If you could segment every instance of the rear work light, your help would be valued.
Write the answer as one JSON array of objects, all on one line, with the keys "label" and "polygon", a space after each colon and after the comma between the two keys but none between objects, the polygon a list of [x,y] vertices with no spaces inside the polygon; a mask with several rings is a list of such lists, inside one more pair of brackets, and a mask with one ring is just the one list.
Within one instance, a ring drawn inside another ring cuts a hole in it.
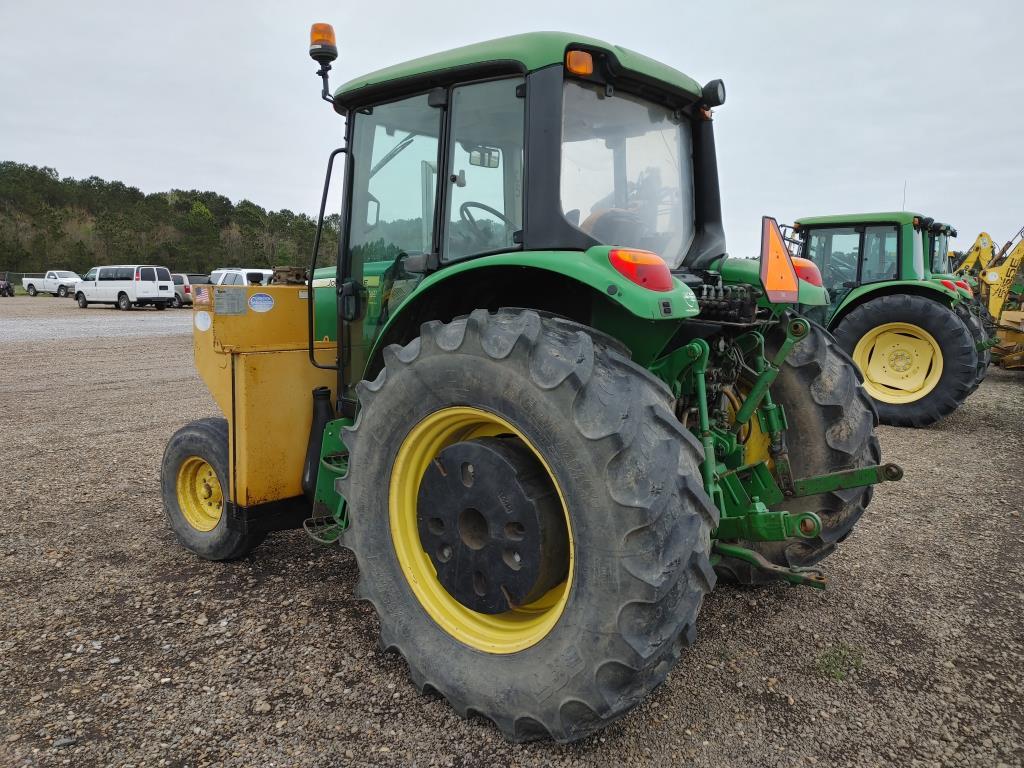
[{"label": "rear work light", "polygon": [[612,266],[621,274],[633,283],[650,290],[662,292],[671,290],[674,284],[670,270],[664,260],[656,254],[648,251],[628,249],[612,249],[609,253],[609,260]]},{"label": "rear work light", "polygon": [[818,287],[823,287],[822,277],[819,269],[813,261],[800,257],[793,257],[792,262],[798,278]]}]

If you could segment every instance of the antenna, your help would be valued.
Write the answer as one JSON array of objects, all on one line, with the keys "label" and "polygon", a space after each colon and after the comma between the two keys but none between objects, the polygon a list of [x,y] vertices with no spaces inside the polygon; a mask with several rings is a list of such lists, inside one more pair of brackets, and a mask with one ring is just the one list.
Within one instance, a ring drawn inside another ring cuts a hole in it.
[{"label": "antenna", "polygon": [[901,210],[906,211],[906,202],[907,182],[906,178],[904,182],[903,195],[903,200]]}]

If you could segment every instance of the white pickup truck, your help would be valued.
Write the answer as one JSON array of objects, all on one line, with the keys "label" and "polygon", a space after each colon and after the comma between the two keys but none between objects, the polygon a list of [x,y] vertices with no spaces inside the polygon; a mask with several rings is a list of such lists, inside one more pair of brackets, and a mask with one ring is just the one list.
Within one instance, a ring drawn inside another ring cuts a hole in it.
[{"label": "white pickup truck", "polygon": [[41,293],[50,293],[55,296],[75,296],[75,288],[81,280],[79,274],[69,271],[50,270],[43,276],[22,277],[22,286],[31,297]]}]

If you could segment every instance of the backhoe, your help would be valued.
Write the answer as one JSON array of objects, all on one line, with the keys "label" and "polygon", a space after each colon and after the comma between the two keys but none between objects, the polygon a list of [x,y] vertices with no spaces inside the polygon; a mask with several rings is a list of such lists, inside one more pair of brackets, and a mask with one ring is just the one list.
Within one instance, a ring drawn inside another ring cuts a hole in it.
[{"label": "backhoe", "polygon": [[[271,531],[303,525],[318,542],[339,542],[354,553],[360,574],[355,594],[377,608],[381,647],[401,653],[418,690],[439,692],[459,714],[489,717],[509,739],[578,740],[626,714],[665,678],[695,634],[701,603],[720,577],[748,585],[775,580],[822,589],[826,579],[815,566],[850,535],[879,482],[900,479],[900,467],[881,463],[873,408],[850,361],[825,329],[795,310],[828,304],[817,267],[788,253],[774,218],[761,220],[761,260],[730,259],[725,253],[712,111],[726,100],[720,79],[703,86],[669,66],[599,40],[565,33],[530,33],[467,46],[379,70],[330,90],[327,76],[338,53],[332,28],[317,23],[310,37],[324,98],[344,120],[344,143],[329,159],[313,262],[303,283],[280,271],[270,287],[215,286],[194,299],[194,340],[197,368],[225,416],[183,426],[166,445],[161,478],[166,517],[182,545],[204,558],[226,561],[245,556]],[[338,266],[315,267],[332,171],[344,166]]]},{"label": "backhoe", "polygon": [[996,252],[991,235],[981,232],[971,247],[959,260],[955,268],[958,278],[967,280],[976,292],[977,307],[976,312],[986,323],[991,333],[996,336],[997,342],[991,352],[993,360],[1003,368],[1024,368],[1024,312],[1022,308],[1024,289],[1020,279],[1024,266],[1024,227]]}]

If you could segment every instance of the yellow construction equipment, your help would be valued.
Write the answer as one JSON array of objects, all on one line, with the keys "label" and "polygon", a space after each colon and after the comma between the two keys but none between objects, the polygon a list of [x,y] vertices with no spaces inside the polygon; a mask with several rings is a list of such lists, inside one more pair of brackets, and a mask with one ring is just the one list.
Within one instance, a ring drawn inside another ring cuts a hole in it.
[{"label": "yellow construction equipment", "polygon": [[956,269],[956,273],[967,277],[974,286],[978,303],[987,315],[986,319],[999,339],[999,344],[992,351],[994,362],[1005,368],[1024,368],[1024,313],[1021,301],[1022,295],[1016,283],[1024,265],[1024,226],[996,252],[991,235],[981,232]]}]

